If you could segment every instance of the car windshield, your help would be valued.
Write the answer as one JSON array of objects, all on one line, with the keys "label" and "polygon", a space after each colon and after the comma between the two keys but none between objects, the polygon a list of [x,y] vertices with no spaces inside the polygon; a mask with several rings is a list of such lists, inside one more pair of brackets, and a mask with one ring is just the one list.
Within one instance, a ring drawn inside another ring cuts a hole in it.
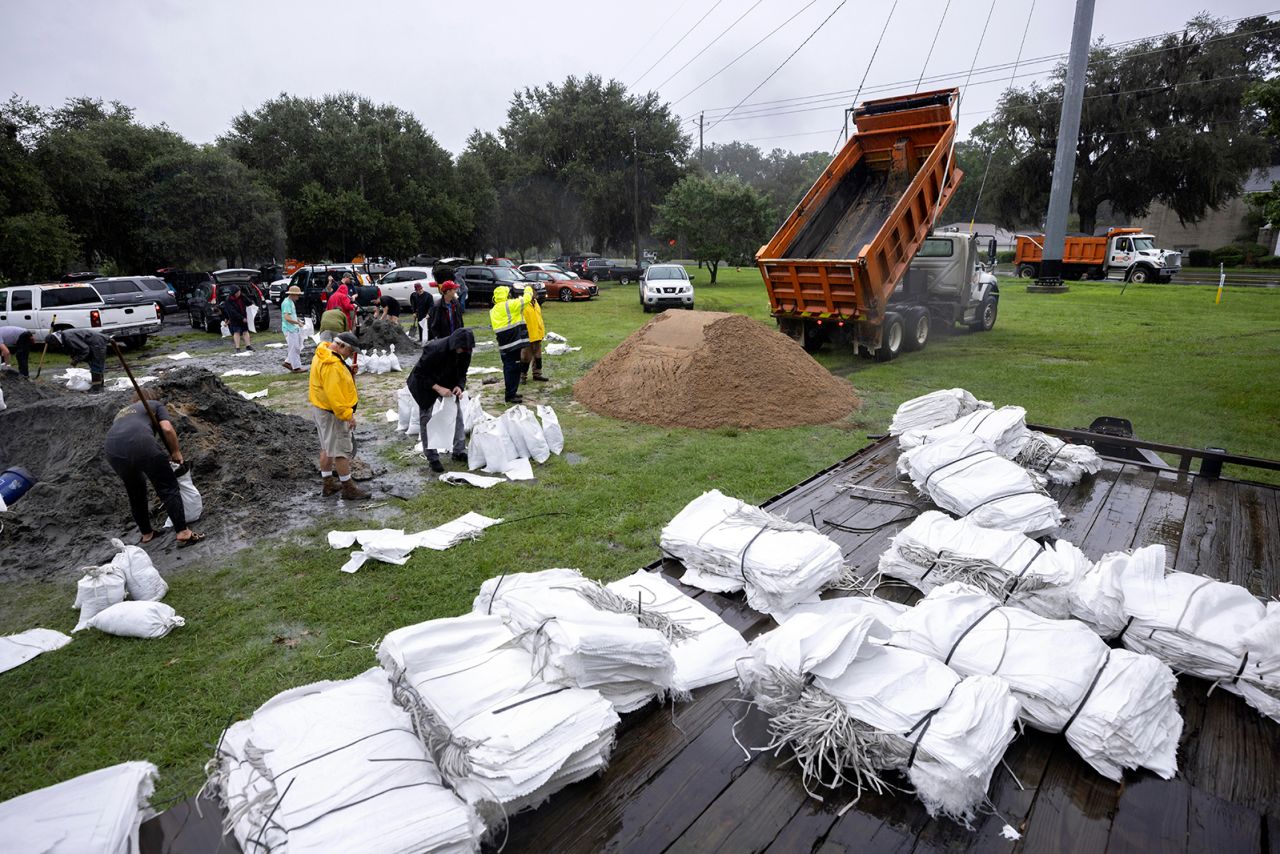
[{"label": "car windshield", "polygon": [[1153,238],[1143,237],[1138,237],[1133,239],[1134,246],[1137,251],[1152,250],[1155,248]]},{"label": "car windshield", "polygon": [[561,272],[555,271],[547,271],[551,279],[558,281],[571,280],[571,277]]},{"label": "car windshield", "polygon": [[651,280],[682,280],[687,279],[687,275],[684,269],[680,267],[668,266],[662,266],[660,267],[650,267],[647,272],[647,278]]}]

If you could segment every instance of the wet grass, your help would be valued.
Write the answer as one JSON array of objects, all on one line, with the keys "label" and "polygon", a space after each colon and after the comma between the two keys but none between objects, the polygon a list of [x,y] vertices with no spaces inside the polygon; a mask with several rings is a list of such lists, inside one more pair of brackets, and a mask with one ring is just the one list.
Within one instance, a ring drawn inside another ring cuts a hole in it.
[{"label": "wet grass", "polygon": [[[197,554],[193,568],[171,574],[168,601],[188,622],[163,640],[139,641],[86,632],[66,647],[0,676],[0,800],[119,761],[147,758],[161,766],[160,800],[194,793],[221,729],[281,690],[314,680],[349,677],[376,663],[369,646],[393,628],[421,620],[465,612],[482,580],[498,574],[558,566],[578,567],[596,578],[617,578],[656,558],[659,528],[686,502],[710,487],[760,502],[866,444],[866,434],[882,432],[900,400],[935,388],[959,385],[998,403],[1020,403],[1035,421],[1075,427],[1103,414],[1129,417],[1144,438],[1196,446],[1218,445],[1240,453],[1280,458],[1280,413],[1274,367],[1280,354],[1280,294],[1263,290],[1231,292],[1215,307],[1212,288],[1131,286],[1123,293],[1112,283],[1075,283],[1065,296],[1034,296],[1007,284],[997,327],[992,333],[938,336],[928,350],[883,365],[829,350],[818,357],[825,366],[852,381],[865,405],[837,425],[764,431],[666,429],[618,422],[591,414],[572,401],[571,382],[650,317],[640,312],[634,286],[607,285],[595,302],[546,306],[547,325],[583,350],[546,360],[553,381],[537,393],[556,408],[566,432],[566,455],[536,469],[538,481],[479,491],[422,480],[422,490],[404,504],[396,526],[419,531],[472,511],[513,520],[447,552],[418,551],[404,568],[372,563],[353,576],[337,572],[347,553],[326,549],[323,534],[335,525],[323,519],[282,539],[271,520],[294,512],[288,505],[264,507],[251,545],[234,555]],[[5,586],[0,634],[41,625],[69,632],[74,623],[74,574],[54,584],[15,583]],[[742,312],[768,323],[764,293],[754,270],[729,271],[711,288],[696,270],[699,308]],[[382,417],[404,375],[363,379],[367,425],[390,432]],[[273,384],[269,402],[285,407],[305,397],[305,375],[235,380],[246,391]],[[485,351],[474,364],[497,366],[497,354]],[[404,449],[396,445],[384,455],[403,466]]]}]

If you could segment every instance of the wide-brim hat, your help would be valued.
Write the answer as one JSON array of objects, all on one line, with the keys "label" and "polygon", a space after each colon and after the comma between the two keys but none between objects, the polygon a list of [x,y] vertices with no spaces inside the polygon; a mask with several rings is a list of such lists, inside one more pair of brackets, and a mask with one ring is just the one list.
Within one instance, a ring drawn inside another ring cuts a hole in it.
[{"label": "wide-brim hat", "polygon": [[293,285],[289,287],[286,293],[291,296],[296,295],[301,295],[304,293],[298,285]]}]

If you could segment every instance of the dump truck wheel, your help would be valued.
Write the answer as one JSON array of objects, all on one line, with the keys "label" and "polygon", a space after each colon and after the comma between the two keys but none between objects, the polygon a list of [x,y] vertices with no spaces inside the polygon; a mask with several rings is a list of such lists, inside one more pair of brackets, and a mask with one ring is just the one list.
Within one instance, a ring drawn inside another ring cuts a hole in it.
[{"label": "dump truck wheel", "polygon": [[988,294],[983,300],[979,308],[977,318],[970,326],[971,330],[977,332],[989,331],[994,327],[998,311],[998,301],[994,295]]},{"label": "dump truck wheel", "polygon": [[1021,278],[1029,278],[1034,279],[1037,275],[1037,270],[1035,266],[1030,264],[1022,264],[1017,269],[1017,276]]},{"label": "dump truck wheel", "polygon": [[931,329],[931,317],[927,309],[917,308],[908,314],[906,324],[906,335],[902,346],[909,351],[916,351],[924,349],[927,344]]},{"label": "dump truck wheel", "polygon": [[881,344],[875,353],[876,360],[882,362],[890,361],[896,358],[902,350],[906,336],[906,326],[901,316],[896,313],[887,313],[883,322]]},{"label": "dump truck wheel", "polygon": [[819,351],[825,343],[825,334],[814,326],[806,323],[803,328],[803,333],[801,341],[802,346],[806,351],[811,353]]},{"label": "dump truck wheel", "polygon": [[1144,267],[1136,267],[1130,272],[1129,281],[1136,284],[1142,284],[1149,281],[1150,273],[1148,269]]}]

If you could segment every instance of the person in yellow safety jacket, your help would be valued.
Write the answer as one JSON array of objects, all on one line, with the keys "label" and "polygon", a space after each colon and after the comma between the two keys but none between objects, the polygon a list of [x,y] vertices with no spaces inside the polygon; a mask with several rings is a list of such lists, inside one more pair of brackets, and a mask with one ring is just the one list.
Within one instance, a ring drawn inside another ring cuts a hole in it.
[{"label": "person in yellow safety jacket", "polygon": [[524,317],[528,330],[529,344],[521,350],[521,372],[520,383],[525,384],[531,363],[533,368],[533,379],[537,381],[547,381],[542,371],[542,348],[545,335],[545,324],[540,306],[535,297],[524,309]]},{"label": "person in yellow safety jacket", "polygon": [[352,372],[343,360],[357,353],[358,341],[352,332],[342,332],[331,341],[318,343],[311,365],[309,377],[309,397],[320,443],[319,466],[323,481],[322,495],[329,496],[340,492],[343,499],[369,498],[370,493],[360,488],[351,478],[351,458],[354,453],[354,434],[358,394]]},{"label": "person in yellow safety jacket", "polygon": [[530,303],[537,303],[534,288],[527,285],[519,298],[509,298],[510,290],[507,286],[497,286],[493,294],[493,307],[490,312],[490,323],[496,337],[503,365],[505,402],[509,404],[520,403],[522,399],[518,392],[521,368],[521,352],[530,342],[525,310]]}]

